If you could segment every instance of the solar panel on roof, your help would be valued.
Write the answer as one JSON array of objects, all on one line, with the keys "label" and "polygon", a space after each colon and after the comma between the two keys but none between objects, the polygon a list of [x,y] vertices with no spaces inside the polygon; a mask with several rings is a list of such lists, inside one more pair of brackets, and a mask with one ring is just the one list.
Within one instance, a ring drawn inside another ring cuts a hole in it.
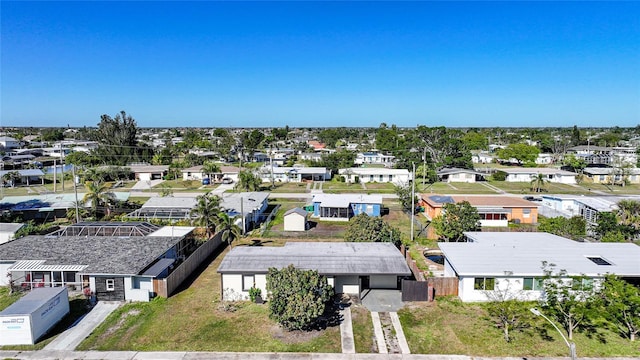
[{"label": "solar panel on roof", "polygon": [[451,196],[435,195],[428,197],[435,202],[440,203],[455,203],[455,202]]},{"label": "solar panel on roof", "polygon": [[598,265],[606,266],[609,265],[613,265],[606,260],[600,257],[587,257],[587,259]]}]

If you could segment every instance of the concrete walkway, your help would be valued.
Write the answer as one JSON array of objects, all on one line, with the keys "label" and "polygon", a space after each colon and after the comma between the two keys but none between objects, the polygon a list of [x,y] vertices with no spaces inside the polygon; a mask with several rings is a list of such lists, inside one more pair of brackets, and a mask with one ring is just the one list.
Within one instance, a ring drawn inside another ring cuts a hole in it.
[{"label": "concrete walkway", "polygon": [[388,352],[385,339],[380,320],[379,313],[375,311],[371,311],[371,315],[374,331],[378,352],[382,354],[387,354]]},{"label": "concrete walkway", "polygon": [[342,319],[342,321],[340,324],[341,339],[342,353],[355,354],[355,345],[352,326],[351,310],[349,306],[339,311]]},{"label": "concrete walkway", "polygon": [[51,342],[44,347],[44,350],[73,350],[99,325],[105,320],[107,316],[120,306],[121,303],[117,302],[100,302],[76,324],[59,335]]},{"label": "concrete walkway", "polygon": [[403,354],[409,354],[411,353],[405,336],[398,316],[397,312],[391,312],[389,313],[394,328],[396,337],[400,348]]}]

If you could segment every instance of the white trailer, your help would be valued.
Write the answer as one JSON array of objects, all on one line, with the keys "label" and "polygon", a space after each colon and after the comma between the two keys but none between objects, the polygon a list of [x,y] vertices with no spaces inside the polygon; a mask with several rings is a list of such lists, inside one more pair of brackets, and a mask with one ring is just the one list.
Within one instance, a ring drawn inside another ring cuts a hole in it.
[{"label": "white trailer", "polygon": [[34,344],[41,337],[45,334],[69,312],[69,305],[68,292],[66,287],[53,287],[51,288],[36,288],[8,307],[0,313],[0,345],[11,345]]}]

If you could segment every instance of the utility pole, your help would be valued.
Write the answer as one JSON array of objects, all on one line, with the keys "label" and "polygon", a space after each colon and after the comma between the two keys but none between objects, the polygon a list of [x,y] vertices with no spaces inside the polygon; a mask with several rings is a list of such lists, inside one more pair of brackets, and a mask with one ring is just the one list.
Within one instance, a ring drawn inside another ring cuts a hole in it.
[{"label": "utility pole", "polygon": [[411,205],[410,216],[411,224],[410,228],[411,234],[410,240],[412,245],[414,242],[414,215],[415,203],[414,205],[415,199],[415,163],[412,163],[412,184],[411,201]]},{"label": "utility pole", "polygon": [[72,175],[74,188],[75,200],[75,213],[76,223],[79,223],[79,207],[78,202],[77,183],[75,173],[75,165],[72,164]]},{"label": "utility pole", "polygon": [[423,156],[423,182],[422,180],[423,190],[425,186],[426,170],[426,146],[424,147]]},{"label": "utility pole", "polygon": [[53,192],[56,193],[57,189],[57,162],[54,158],[53,175]]},{"label": "utility pole", "polygon": [[243,197],[240,197],[240,208],[242,223],[242,234],[244,235],[246,230],[245,217],[243,209]]}]

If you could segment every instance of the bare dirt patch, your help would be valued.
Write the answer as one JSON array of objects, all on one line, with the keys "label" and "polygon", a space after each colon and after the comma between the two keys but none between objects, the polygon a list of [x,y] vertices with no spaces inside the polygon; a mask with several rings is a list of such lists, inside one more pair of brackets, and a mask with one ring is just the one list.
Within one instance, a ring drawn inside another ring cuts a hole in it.
[{"label": "bare dirt patch", "polygon": [[273,338],[281,341],[286,344],[295,344],[307,342],[321,335],[323,332],[319,330],[304,331],[300,330],[288,331],[283,328],[279,325],[273,325],[270,330],[270,332]]}]

